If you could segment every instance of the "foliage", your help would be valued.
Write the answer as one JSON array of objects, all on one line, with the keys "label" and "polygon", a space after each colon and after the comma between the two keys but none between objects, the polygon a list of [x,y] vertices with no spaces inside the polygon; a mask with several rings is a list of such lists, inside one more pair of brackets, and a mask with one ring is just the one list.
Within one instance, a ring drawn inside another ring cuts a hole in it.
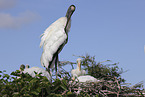
[{"label": "foliage", "polygon": [[84,56],[86,57],[82,56],[83,58],[82,64],[85,68],[85,70],[87,70],[89,75],[93,76],[100,79],[104,78],[102,79],[106,80],[110,80],[115,81],[114,77],[118,79],[119,81],[119,83],[121,83],[125,82],[125,79],[121,78],[121,74],[124,72],[122,68],[120,70],[118,66],[117,67],[118,63],[110,64],[103,65],[105,64],[102,63],[106,62],[110,62],[110,60],[108,60],[101,62],[96,63],[95,58],[96,57],[91,57],[88,55]]},{"label": "foliage", "polygon": [[74,97],[85,97],[93,97],[91,96],[98,97],[120,97],[133,96],[131,97],[138,96],[143,96],[143,89],[141,89],[143,86],[143,82],[141,82],[131,87],[130,87],[125,83],[125,79],[122,78],[121,75],[124,71],[122,71],[124,70],[119,68],[117,63],[104,65],[103,63],[106,62],[110,62],[110,60],[105,61],[96,63],[95,58],[96,57],[91,57],[87,55],[85,56],[80,56],[78,57],[82,57],[82,65],[84,69],[88,72],[88,74],[100,80],[100,81],[96,83],[90,82],[92,83],[83,83],[77,82],[71,79],[70,73],[62,67],[66,66],[71,66],[76,65],[76,63],[67,61],[68,62],[60,62],[60,66],[59,79],[52,79],[52,83],[45,77],[40,74],[37,74],[35,71],[36,77],[32,77],[28,74],[24,74],[17,70],[16,71],[11,73],[11,76],[7,74],[5,74],[5,71],[0,71],[0,97],[20,97],[24,96],[28,97],[32,96],[37,97],[69,97],[67,96]]},{"label": "foliage", "polygon": [[[54,82],[51,83],[46,77],[42,76],[40,75],[42,74],[37,74],[36,77],[32,77],[28,74],[19,74],[21,73],[17,70],[16,72],[12,72],[11,75],[16,76],[17,76],[16,78],[14,77],[10,78],[10,76],[6,74],[5,74],[1,71],[0,70],[1,75],[0,75],[2,78],[0,80],[0,96],[4,96],[8,97],[11,96],[9,97],[13,96],[15,97],[22,96],[20,97],[25,96],[29,97],[30,96],[39,97],[56,96],[61,96],[61,92],[62,93],[67,90],[67,84],[66,80],[64,80],[54,79]],[[68,95],[73,95],[70,93],[64,93]],[[13,81],[8,81],[8,80],[12,80]]]}]

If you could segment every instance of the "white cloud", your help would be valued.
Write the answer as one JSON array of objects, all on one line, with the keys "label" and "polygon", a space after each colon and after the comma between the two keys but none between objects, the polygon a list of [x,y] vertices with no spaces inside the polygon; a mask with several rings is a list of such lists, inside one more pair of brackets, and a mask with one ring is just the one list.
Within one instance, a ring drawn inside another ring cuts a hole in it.
[{"label": "white cloud", "polygon": [[0,0],[0,10],[7,9],[11,8],[15,6],[17,2],[17,0]]},{"label": "white cloud", "polygon": [[[22,26],[23,25],[28,24],[35,21],[39,19],[40,17],[39,15],[35,13],[30,11],[26,11],[26,12],[19,13],[16,17],[16,15],[14,16],[8,13],[4,13],[0,12],[0,28],[18,28]],[[15,7],[18,2],[18,0],[0,0],[0,10],[10,9],[11,8]]]},{"label": "white cloud", "polygon": [[25,24],[28,24],[35,21],[39,19],[40,16],[38,14],[28,11],[21,13],[17,16],[13,16],[10,14],[4,13],[0,13],[0,28],[16,28],[20,27]]}]

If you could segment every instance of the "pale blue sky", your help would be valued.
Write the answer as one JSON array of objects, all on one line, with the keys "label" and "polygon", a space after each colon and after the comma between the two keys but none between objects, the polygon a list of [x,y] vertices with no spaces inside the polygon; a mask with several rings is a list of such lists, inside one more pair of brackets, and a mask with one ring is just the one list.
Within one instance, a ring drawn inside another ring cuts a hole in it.
[{"label": "pale blue sky", "polygon": [[60,54],[59,57],[62,62],[67,60],[75,62],[77,58],[71,55],[84,55],[87,53],[93,56],[96,56],[96,61],[98,62],[106,60],[112,60],[114,64],[116,62],[120,62],[119,67],[129,71],[123,74],[122,77],[133,84],[134,84],[140,81],[145,81],[145,55],[144,51],[145,39],[145,0],[40,0],[0,0],[0,45],[0,70],[5,70],[9,73],[19,68],[21,64],[29,64],[31,67],[34,66],[42,67],[40,63],[40,59],[42,50],[39,46],[40,41],[40,37],[39,37],[48,26],[60,17],[65,16],[68,7],[72,4],[76,5],[76,10],[72,17],[72,25],[71,30],[69,34],[69,41]]}]

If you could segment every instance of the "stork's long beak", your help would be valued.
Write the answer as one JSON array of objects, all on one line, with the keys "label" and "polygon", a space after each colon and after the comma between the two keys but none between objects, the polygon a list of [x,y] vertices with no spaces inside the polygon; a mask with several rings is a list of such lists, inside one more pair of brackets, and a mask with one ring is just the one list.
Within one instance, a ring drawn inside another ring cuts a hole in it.
[{"label": "stork's long beak", "polygon": [[79,71],[81,71],[81,62],[78,63],[79,67]]},{"label": "stork's long beak", "polygon": [[68,9],[65,17],[67,17],[67,21],[66,26],[66,28],[70,20],[72,15],[76,8],[74,5],[71,5]]}]

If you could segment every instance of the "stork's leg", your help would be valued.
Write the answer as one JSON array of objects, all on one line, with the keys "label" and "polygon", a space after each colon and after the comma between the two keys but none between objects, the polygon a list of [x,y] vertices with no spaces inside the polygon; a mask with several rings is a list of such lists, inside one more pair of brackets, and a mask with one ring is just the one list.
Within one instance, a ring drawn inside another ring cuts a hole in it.
[{"label": "stork's leg", "polygon": [[52,75],[50,69],[51,68],[46,68],[46,72],[47,70],[49,74],[51,79],[50,81],[52,84]]},{"label": "stork's leg", "polygon": [[55,67],[56,75],[56,79],[58,79],[58,74],[57,70],[58,62],[58,53],[56,54]]},{"label": "stork's leg", "polygon": [[60,74],[59,62],[59,55],[58,58],[57,63],[58,75]]}]

